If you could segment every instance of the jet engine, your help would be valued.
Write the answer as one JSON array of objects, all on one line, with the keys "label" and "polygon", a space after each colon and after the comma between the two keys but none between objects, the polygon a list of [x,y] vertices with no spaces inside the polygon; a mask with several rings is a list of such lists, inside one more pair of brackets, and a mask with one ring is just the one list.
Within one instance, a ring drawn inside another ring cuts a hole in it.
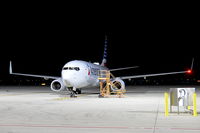
[{"label": "jet engine", "polygon": [[53,81],[52,81],[51,85],[51,89],[52,91],[56,91],[57,92],[62,91],[66,88],[61,78],[59,78],[57,79]]},{"label": "jet engine", "polygon": [[114,78],[116,79],[112,80],[112,84],[114,85],[111,85],[111,89],[112,91],[121,90],[125,90],[125,84],[123,80],[119,78]]}]

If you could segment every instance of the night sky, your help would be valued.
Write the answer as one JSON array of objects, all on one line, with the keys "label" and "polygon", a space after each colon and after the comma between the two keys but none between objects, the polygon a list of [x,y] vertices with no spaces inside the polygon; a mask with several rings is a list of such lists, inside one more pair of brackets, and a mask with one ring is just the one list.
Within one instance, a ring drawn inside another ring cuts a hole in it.
[{"label": "night sky", "polygon": [[16,72],[38,74],[52,75],[59,76],[62,66],[69,61],[77,59],[94,62],[101,62],[102,59],[105,35],[108,37],[108,62],[107,64],[109,68],[114,68],[132,66],[140,66],[137,70],[135,69],[128,72],[120,73],[122,75],[127,75],[162,72],[177,71],[181,71],[189,68],[193,57],[195,58],[194,69],[196,77],[199,77],[199,66],[200,56],[198,48],[199,42],[199,20],[195,9],[182,9],[176,10],[171,8],[169,9],[166,8],[162,10],[162,8],[154,9],[149,8],[145,10],[142,8],[139,10],[129,8],[126,10],[121,11],[120,9],[110,10],[102,10],[98,11],[90,10],[62,9],[56,8],[57,9],[39,7],[35,8],[27,6],[26,8],[15,8],[15,10],[8,9],[3,12],[1,28],[1,35],[0,78],[3,79],[7,79],[8,73],[9,60],[13,60],[13,71]]}]

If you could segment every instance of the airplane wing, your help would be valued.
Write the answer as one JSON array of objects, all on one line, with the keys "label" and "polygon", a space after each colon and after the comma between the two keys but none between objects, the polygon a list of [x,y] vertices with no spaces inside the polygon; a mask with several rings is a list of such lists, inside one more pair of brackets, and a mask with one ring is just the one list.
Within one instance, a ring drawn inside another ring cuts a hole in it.
[{"label": "airplane wing", "polygon": [[191,70],[189,70],[187,71],[172,72],[162,73],[152,74],[147,74],[141,75],[127,76],[123,76],[119,78],[124,79],[138,78],[143,78],[156,76],[169,75],[175,74],[186,73],[191,73]]},{"label": "airplane wing", "polygon": [[30,74],[16,73],[12,72],[12,63],[10,60],[10,63],[9,74],[16,75],[26,76],[33,77],[38,77],[46,79],[57,79],[61,77],[53,76],[39,75]]},{"label": "airplane wing", "polygon": [[186,71],[171,72],[163,73],[149,74],[140,75],[126,76],[119,77],[119,78],[124,79],[139,78],[143,78],[156,76],[169,75],[178,74],[182,73],[186,73],[191,74],[192,72],[194,60],[194,59],[193,57],[192,61],[190,69],[189,69]]}]

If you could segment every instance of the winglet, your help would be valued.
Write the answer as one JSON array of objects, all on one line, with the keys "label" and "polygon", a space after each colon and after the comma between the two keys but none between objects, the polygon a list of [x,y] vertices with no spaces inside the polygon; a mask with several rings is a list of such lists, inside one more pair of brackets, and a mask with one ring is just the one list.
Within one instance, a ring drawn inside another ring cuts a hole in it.
[{"label": "winglet", "polygon": [[10,61],[9,72],[9,74],[12,74],[12,61]]},{"label": "winglet", "polygon": [[192,61],[190,69],[187,70],[186,73],[191,74],[193,70],[194,58],[192,58]]},{"label": "winglet", "polygon": [[194,58],[192,58],[192,61],[191,68],[189,69],[193,70],[193,68]]}]

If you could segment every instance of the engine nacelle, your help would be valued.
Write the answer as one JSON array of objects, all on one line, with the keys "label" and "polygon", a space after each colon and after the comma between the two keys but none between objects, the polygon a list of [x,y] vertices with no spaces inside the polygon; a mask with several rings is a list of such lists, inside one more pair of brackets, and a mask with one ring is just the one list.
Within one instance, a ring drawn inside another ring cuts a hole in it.
[{"label": "engine nacelle", "polygon": [[58,91],[63,91],[66,87],[63,82],[61,78],[59,78],[57,79],[53,81],[52,80],[51,86],[51,90],[53,91],[60,92]]},{"label": "engine nacelle", "polygon": [[115,85],[111,85],[111,89],[112,91],[121,90],[125,90],[125,85],[124,81],[119,78],[114,78],[116,79],[112,80],[112,84],[113,84]]}]

